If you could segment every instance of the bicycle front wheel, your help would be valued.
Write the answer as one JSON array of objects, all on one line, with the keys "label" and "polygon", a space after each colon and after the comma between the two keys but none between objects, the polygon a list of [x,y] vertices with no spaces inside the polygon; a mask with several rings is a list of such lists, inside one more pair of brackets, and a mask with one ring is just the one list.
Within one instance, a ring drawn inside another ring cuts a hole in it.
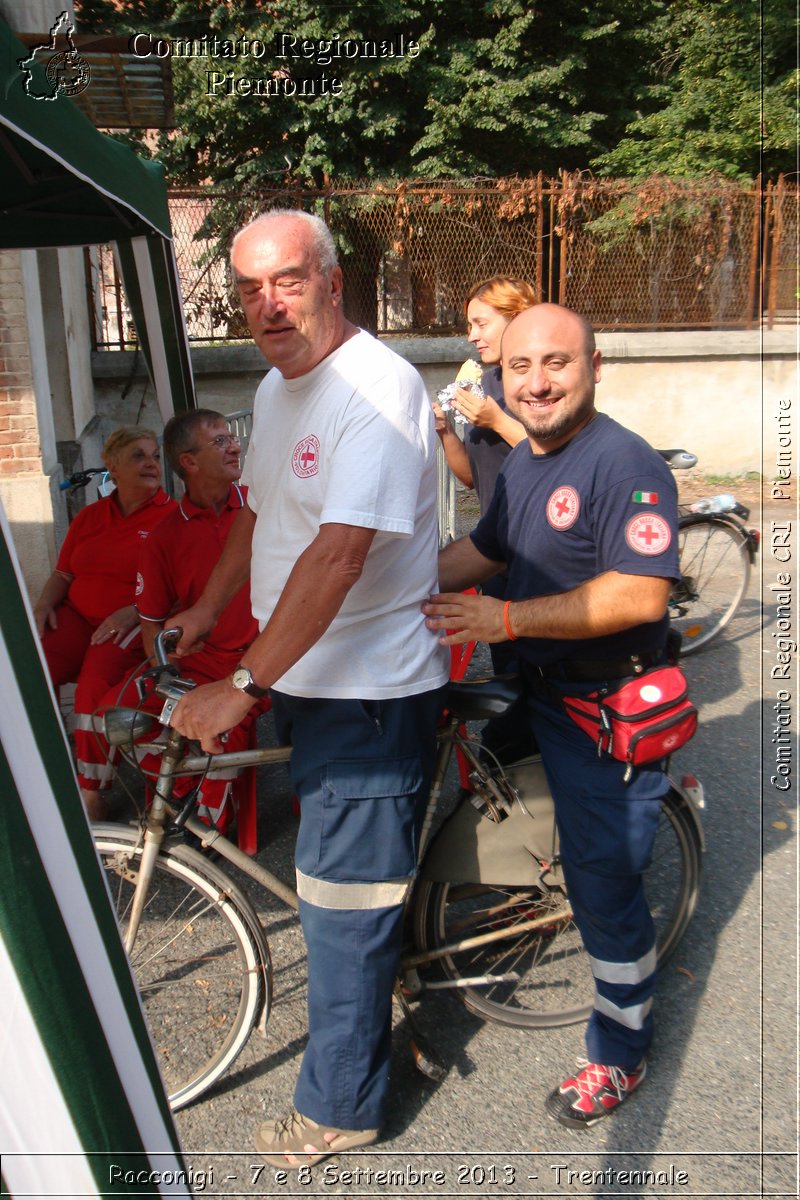
[{"label": "bicycle front wheel", "polygon": [[674,587],[669,606],[671,625],[682,635],[682,655],[695,653],[717,636],[728,624],[740,606],[749,582],[750,560],[746,539],[737,527],[712,515],[684,517],[679,524],[679,559],[681,579]]},{"label": "bicycle front wheel", "polygon": [[[265,941],[253,937],[252,922],[256,919],[242,893],[221,871],[187,846],[165,846],[157,858],[147,900],[131,955],[131,963],[172,1109],[176,1111],[198,1098],[226,1072],[243,1048],[264,1007],[271,1003],[272,969]],[[137,829],[100,824],[93,826],[93,834],[123,936],[132,903],[142,848]]]},{"label": "bicycle front wheel", "polygon": [[[413,917],[416,942],[420,950],[449,950],[439,960],[443,972],[466,1007],[483,1018],[518,1027],[541,1028],[560,1026],[587,1020],[593,1007],[594,982],[587,956],[565,892],[558,890],[421,881],[416,886]],[[676,947],[692,916],[699,890],[701,852],[697,830],[681,796],[672,788],[664,798],[650,867],[645,876],[645,890],[656,928],[659,965],[663,964]],[[454,948],[472,939],[499,932],[499,938],[461,949]],[[521,928],[536,919],[536,928]]]}]

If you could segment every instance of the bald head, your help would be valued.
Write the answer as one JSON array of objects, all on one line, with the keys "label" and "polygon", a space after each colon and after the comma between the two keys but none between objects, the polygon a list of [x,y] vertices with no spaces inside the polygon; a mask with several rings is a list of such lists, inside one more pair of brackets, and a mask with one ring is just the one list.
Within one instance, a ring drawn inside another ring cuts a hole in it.
[{"label": "bald head", "polygon": [[541,303],[518,313],[504,330],[504,338],[512,326],[521,321],[518,331],[527,329],[529,325],[536,329],[550,329],[558,331],[572,327],[582,340],[586,353],[591,357],[596,348],[595,334],[590,322],[581,314],[565,306],[551,303]]},{"label": "bald head", "polygon": [[592,327],[583,316],[563,306],[551,304],[539,304],[522,312],[509,323],[504,332],[501,346],[504,396],[509,411],[524,425],[534,453],[547,453],[558,448],[577,434],[595,416],[594,399],[595,384],[600,380],[601,356],[596,347]]},{"label": "bald head", "polygon": [[342,273],[335,260],[335,250],[327,227],[317,218],[296,210],[272,210],[244,227],[233,241],[231,262],[243,309],[254,340],[270,363],[287,378],[296,378],[309,372],[357,330],[345,319],[342,308]]},{"label": "bald head", "polygon": [[316,257],[318,266],[322,273],[329,276],[338,263],[336,246],[329,228],[321,218],[302,210],[277,208],[261,214],[240,229],[235,235],[231,244],[231,259],[233,263],[236,245],[242,238],[262,234],[266,236],[274,232],[281,226],[284,230],[293,228],[306,239]]}]

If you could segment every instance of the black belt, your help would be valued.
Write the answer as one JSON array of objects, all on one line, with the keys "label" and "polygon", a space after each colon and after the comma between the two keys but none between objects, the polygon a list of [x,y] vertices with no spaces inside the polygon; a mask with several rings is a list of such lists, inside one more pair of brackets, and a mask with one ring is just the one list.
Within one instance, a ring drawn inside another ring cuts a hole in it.
[{"label": "black belt", "polygon": [[637,676],[661,660],[662,654],[635,654],[623,659],[588,661],[566,659],[559,662],[545,665],[533,665],[526,663],[525,668],[533,677],[553,680],[589,682]]}]

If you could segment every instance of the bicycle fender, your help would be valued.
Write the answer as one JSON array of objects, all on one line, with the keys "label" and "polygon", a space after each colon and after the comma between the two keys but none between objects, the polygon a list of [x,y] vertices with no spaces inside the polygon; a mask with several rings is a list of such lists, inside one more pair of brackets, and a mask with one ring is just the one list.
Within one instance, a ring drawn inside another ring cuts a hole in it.
[{"label": "bicycle fender", "polygon": [[502,821],[496,822],[473,806],[470,796],[466,796],[456,810],[444,823],[432,842],[421,867],[420,877],[436,882],[461,883],[483,883],[500,886],[564,885],[560,865],[549,866],[558,855],[558,840],[554,822],[553,804],[540,759],[527,759],[506,769],[505,773],[520,797]]},{"label": "bicycle fender", "polygon": [[[221,874],[225,892],[237,904],[254,940],[257,944],[263,968],[264,991],[255,1025],[262,1028],[264,1020],[269,1016],[272,1004],[272,969],[270,949],[261,921],[254,906],[247,895],[235,882],[225,875],[222,868],[217,868],[215,874]],[[195,849],[177,841],[170,845],[171,853],[177,858],[188,862],[209,875],[209,864],[207,859]]]},{"label": "bicycle fender", "polygon": [[689,526],[713,523],[724,525],[736,533],[747,550],[751,565],[755,564],[756,556],[759,546],[759,541],[756,531],[751,530],[742,524],[735,514],[726,512],[719,513],[691,513],[683,515],[679,521],[679,529]]},{"label": "bicycle fender", "polygon": [[669,781],[673,790],[680,799],[681,805],[688,815],[695,830],[700,851],[704,853],[706,849],[704,830],[700,814],[706,805],[704,789],[701,783],[692,775],[685,774],[679,783],[674,777],[669,776]]}]

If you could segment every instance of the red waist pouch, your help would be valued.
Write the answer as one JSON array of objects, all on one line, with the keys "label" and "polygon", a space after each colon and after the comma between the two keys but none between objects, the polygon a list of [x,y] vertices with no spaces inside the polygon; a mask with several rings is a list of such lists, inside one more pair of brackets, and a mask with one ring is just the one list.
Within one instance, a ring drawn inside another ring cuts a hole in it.
[{"label": "red waist pouch", "polygon": [[626,781],[634,768],[665,758],[688,742],[696,732],[698,717],[697,710],[689,700],[687,682],[680,668],[674,665],[666,665],[626,681],[614,690],[599,690],[582,697],[563,696],[564,707],[575,723],[589,735],[596,744],[598,755],[605,754],[627,764]]}]

